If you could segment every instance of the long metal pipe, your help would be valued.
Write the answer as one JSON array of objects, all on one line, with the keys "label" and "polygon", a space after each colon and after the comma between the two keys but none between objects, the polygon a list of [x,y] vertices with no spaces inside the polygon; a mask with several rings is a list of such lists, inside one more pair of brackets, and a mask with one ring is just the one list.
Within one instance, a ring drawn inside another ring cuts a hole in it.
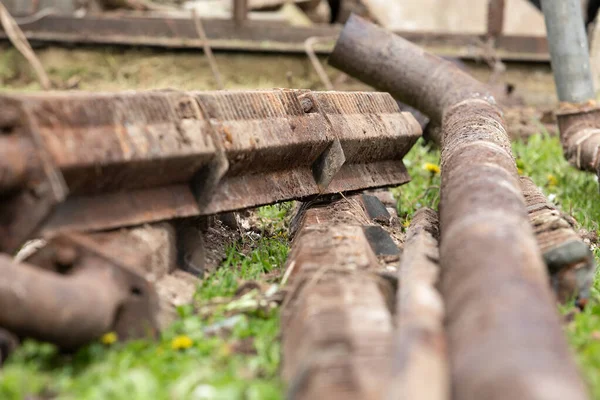
[{"label": "long metal pipe", "polygon": [[543,0],[541,4],[545,19],[552,68],[554,75],[558,96],[560,101],[575,103],[581,103],[594,98],[595,94],[590,62],[587,37],[584,24],[583,13],[580,0]]},{"label": "long metal pipe", "polygon": [[445,301],[454,399],[573,399],[582,400],[587,398],[586,390],[572,358],[562,331],[542,258],[529,222],[514,160],[500,109],[486,87],[448,62],[425,52],[419,47],[354,15],[345,26],[330,59],[332,65],[377,88],[389,92],[400,100],[416,107],[431,117],[443,121],[441,202],[440,206],[441,238],[440,256],[442,273],[441,290]]}]

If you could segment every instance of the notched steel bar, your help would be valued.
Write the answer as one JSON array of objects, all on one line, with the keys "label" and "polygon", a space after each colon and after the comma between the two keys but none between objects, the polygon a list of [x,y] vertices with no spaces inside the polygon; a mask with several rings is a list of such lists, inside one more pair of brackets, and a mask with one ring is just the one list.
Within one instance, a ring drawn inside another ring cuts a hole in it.
[{"label": "notched steel bar", "polygon": [[[9,156],[0,160],[0,250],[13,251],[29,237],[40,234],[53,235],[59,232],[101,230],[181,217],[212,214],[297,198],[402,184],[410,179],[401,160],[421,134],[420,126],[409,113],[402,113],[391,97],[384,93],[321,93],[298,90],[273,90],[238,92],[187,92],[165,91],[113,94],[55,94],[0,97],[0,104],[7,112],[0,121],[4,134],[0,138],[1,148],[10,148]],[[47,199],[44,207],[38,205],[39,199]]]},{"label": "notched steel bar", "polygon": [[360,197],[356,196],[322,204],[305,204],[299,208],[292,227],[295,233],[292,249],[287,264],[290,287],[282,312],[283,352],[283,377],[289,382],[288,399],[371,399],[384,397],[389,376],[390,354],[393,325],[390,311],[393,307],[394,296],[392,284],[377,274],[384,270],[388,261],[380,257],[378,244],[386,233],[378,239],[365,233],[367,228],[382,228],[373,224]]}]

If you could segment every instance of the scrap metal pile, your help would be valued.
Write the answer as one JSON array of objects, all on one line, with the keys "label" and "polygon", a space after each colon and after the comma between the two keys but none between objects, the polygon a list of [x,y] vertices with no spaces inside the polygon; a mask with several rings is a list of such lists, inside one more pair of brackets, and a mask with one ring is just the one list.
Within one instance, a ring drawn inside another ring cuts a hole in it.
[{"label": "scrap metal pile", "polygon": [[[1,257],[5,276],[12,277],[0,291],[2,309],[0,326],[15,334],[52,341],[65,348],[76,347],[114,329],[123,337],[156,330],[157,298],[147,274],[153,274],[155,281],[174,267],[172,259],[149,262],[159,251],[169,251],[169,244],[155,245],[161,241],[174,242],[179,260],[187,260],[198,245],[199,225],[194,218],[288,200],[402,184],[410,179],[401,160],[420,136],[420,127],[410,113],[402,113],[389,93],[312,92],[304,90],[276,90],[268,91],[184,93],[172,91],[114,94],[68,93],[0,96],[2,110],[1,163],[0,249],[13,254],[28,240],[41,237],[49,241],[47,246],[17,264],[7,255]],[[143,240],[136,232],[116,229],[174,219],[174,228],[163,233],[163,238]]]},{"label": "scrap metal pile", "polygon": [[[14,339],[30,337],[54,343],[66,351],[75,349],[113,330],[122,338],[154,336],[171,319],[174,293],[161,290],[169,279],[192,280],[205,269],[207,232],[217,215],[288,200],[299,200],[291,228],[293,237],[287,267],[290,289],[282,305],[283,374],[290,399],[367,399],[404,397],[418,399],[588,399],[587,394],[563,335],[555,302],[574,299],[584,307],[596,268],[590,249],[576,233],[572,220],[559,212],[530,180],[518,176],[503,115],[488,87],[447,61],[355,15],[342,30],[330,58],[331,65],[384,92],[322,92],[288,89],[257,91],[84,93],[4,94],[0,96],[0,330],[0,356]],[[416,212],[405,234],[382,188],[407,184],[410,178],[402,160],[423,133],[414,115],[401,111],[396,99],[417,108],[441,127],[442,182],[439,212],[426,208]],[[45,243],[30,251],[31,239],[43,239]]]}]

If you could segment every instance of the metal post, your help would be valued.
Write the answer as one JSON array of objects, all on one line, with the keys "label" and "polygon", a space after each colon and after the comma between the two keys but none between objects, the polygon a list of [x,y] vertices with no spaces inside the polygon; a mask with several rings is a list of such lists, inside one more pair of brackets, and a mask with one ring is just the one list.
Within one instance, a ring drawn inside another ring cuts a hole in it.
[{"label": "metal post", "polygon": [[240,25],[244,23],[247,18],[248,8],[248,0],[233,0],[233,18],[236,24],[236,25]]},{"label": "metal post", "polygon": [[505,0],[488,0],[487,30],[487,34],[488,38],[496,38],[502,34],[503,30],[504,21],[505,5]]},{"label": "metal post", "polygon": [[545,18],[552,67],[556,84],[559,101],[581,103],[594,98],[595,94],[590,64],[588,45],[580,1],[576,0],[542,0],[542,8]]}]

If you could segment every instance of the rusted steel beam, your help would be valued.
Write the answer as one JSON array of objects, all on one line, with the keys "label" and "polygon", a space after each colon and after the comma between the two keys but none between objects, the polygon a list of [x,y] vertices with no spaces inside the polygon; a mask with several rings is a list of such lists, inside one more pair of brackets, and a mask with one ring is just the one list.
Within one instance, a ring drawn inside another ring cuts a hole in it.
[{"label": "rusted steel beam", "polygon": [[157,299],[153,287],[137,270],[140,261],[146,261],[147,254],[131,254],[119,259],[128,249],[123,247],[117,254],[106,249],[106,241],[122,244],[122,234],[116,233],[108,236],[94,238],[78,235],[61,236],[53,239],[51,243],[32,256],[28,263],[15,263],[8,255],[0,254],[0,269],[4,278],[0,281],[0,302],[2,306],[0,313],[0,326],[20,337],[30,337],[54,343],[66,350],[72,350],[95,339],[110,331],[116,331],[120,338],[154,336],[156,332]]},{"label": "rusted steel beam", "polygon": [[396,332],[394,338],[394,355],[391,374],[391,389],[385,398],[391,399],[408,398],[406,399],[442,400],[450,398],[450,376],[447,353],[446,336],[444,326],[444,307],[442,298],[436,287],[439,279],[438,220],[437,213],[433,210],[425,208],[417,211],[412,219],[410,227],[407,232],[398,277],[400,283],[397,298]]},{"label": "rusted steel beam", "polygon": [[[548,283],[548,276],[529,221],[509,140],[500,111],[485,86],[447,62],[400,38],[357,17],[352,17],[346,25],[330,58],[330,63],[347,73],[391,94],[426,113],[434,120],[442,121],[442,178],[440,212],[441,236],[440,259],[442,272],[441,289],[445,301],[452,376],[453,397],[459,400],[476,398],[497,399],[513,398],[526,399],[541,399],[556,398],[587,399],[586,390],[566,343]],[[552,387],[541,385],[540,381],[552,383]]]},{"label": "rusted steel beam", "polygon": [[584,243],[575,230],[575,221],[562,214],[544,195],[531,179],[526,177],[520,177],[521,185],[525,198],[531,224],[534,229],[538,243],[549,271],[553,288],[559,300],[565,302],[575,299],[579,305],[584,305],[588,301],[596,270],[594,256],[588,245]]},{"label": "rusted steel beam", "polygon": [[[400,232],[399,224],[387,227],[371,223],[372,205],[365,205],[363,197],[355,196],[324,204],[305,204],[300,207],[293,224],[295,235],[287,266],[290,271],[290,290],[286,298],[282,312],[283,377],[289,383],[288,399],[371,399],[382,398],[386,392],[391,358],[392,317],[390,313],[394,296],[392,284],[376,274],[398,262],[399,251],[392,238],[384,229]],[[383,242],[392,242],[391,246],[396,252],[396,258],[382,257]],[[369,234],[368,229],[378,229],[385,233],[380,236]]]},{"label": "rusted steel beam", "polygon": [[[193,21],[187,18],[151,17],[120,12],[119,14],[87,15],[83,17],[75,17],[60,15],[48,15],[20,26],[30,41],[53,43],[62,43],[99,44],[139,46],[139,45],[201,50],[203,46],[202,40],[198,38]],[[304,42],[311,37],[337,37],[340,31],[339,26],[319,25],[311,27],[295,27],[271,21],[246,21],[241,26],[230,20],[207,19],[202,21],[212,50],[235,50],[269,52],[288,52],[301,54],[305,53]],[[401,36],[440,55],[470,59],[479,57],[480,52],[478,48],[487,35],[444,34],[425,32],[396,32]],[[549,62],[549,56],[547,43],[545,37],[521,36],[497,36],[495,43],[495,50],[499,57],[506,61],[522,61]],[[313,47],[316,53],[329,54],[333,48],[334,40],[328,42],[320,42]],[[7,39],[6,33],[0,29],[0,38]]]},{"label": "rusted steel beam", "polygon": [[164,91],[116,94],[66,94],[0,96],[4,119],[0,122],[6,134],[0,137],[0,148],[10,148],[9,157],[0,160],[0,197],[0,250],[13,251],[29,237],[69,231],[101,230],[189,216],[206,215],[310,196],[402,184],[410,179],[401,160],[422,133],[420,127],[410,113],[402,113],[390,95],[382,93],[340,92],[319,93],[302,90],[273,90],[238,92],[187,92]]},{"label": "rusted steel beam", "polygon": [[593,101],[586,104],[576,104],[564,103],[557,112],[557,117],[561,141],[565,157],[571,165],[581,170],[592,172],[600,176],[600,108]]}]

